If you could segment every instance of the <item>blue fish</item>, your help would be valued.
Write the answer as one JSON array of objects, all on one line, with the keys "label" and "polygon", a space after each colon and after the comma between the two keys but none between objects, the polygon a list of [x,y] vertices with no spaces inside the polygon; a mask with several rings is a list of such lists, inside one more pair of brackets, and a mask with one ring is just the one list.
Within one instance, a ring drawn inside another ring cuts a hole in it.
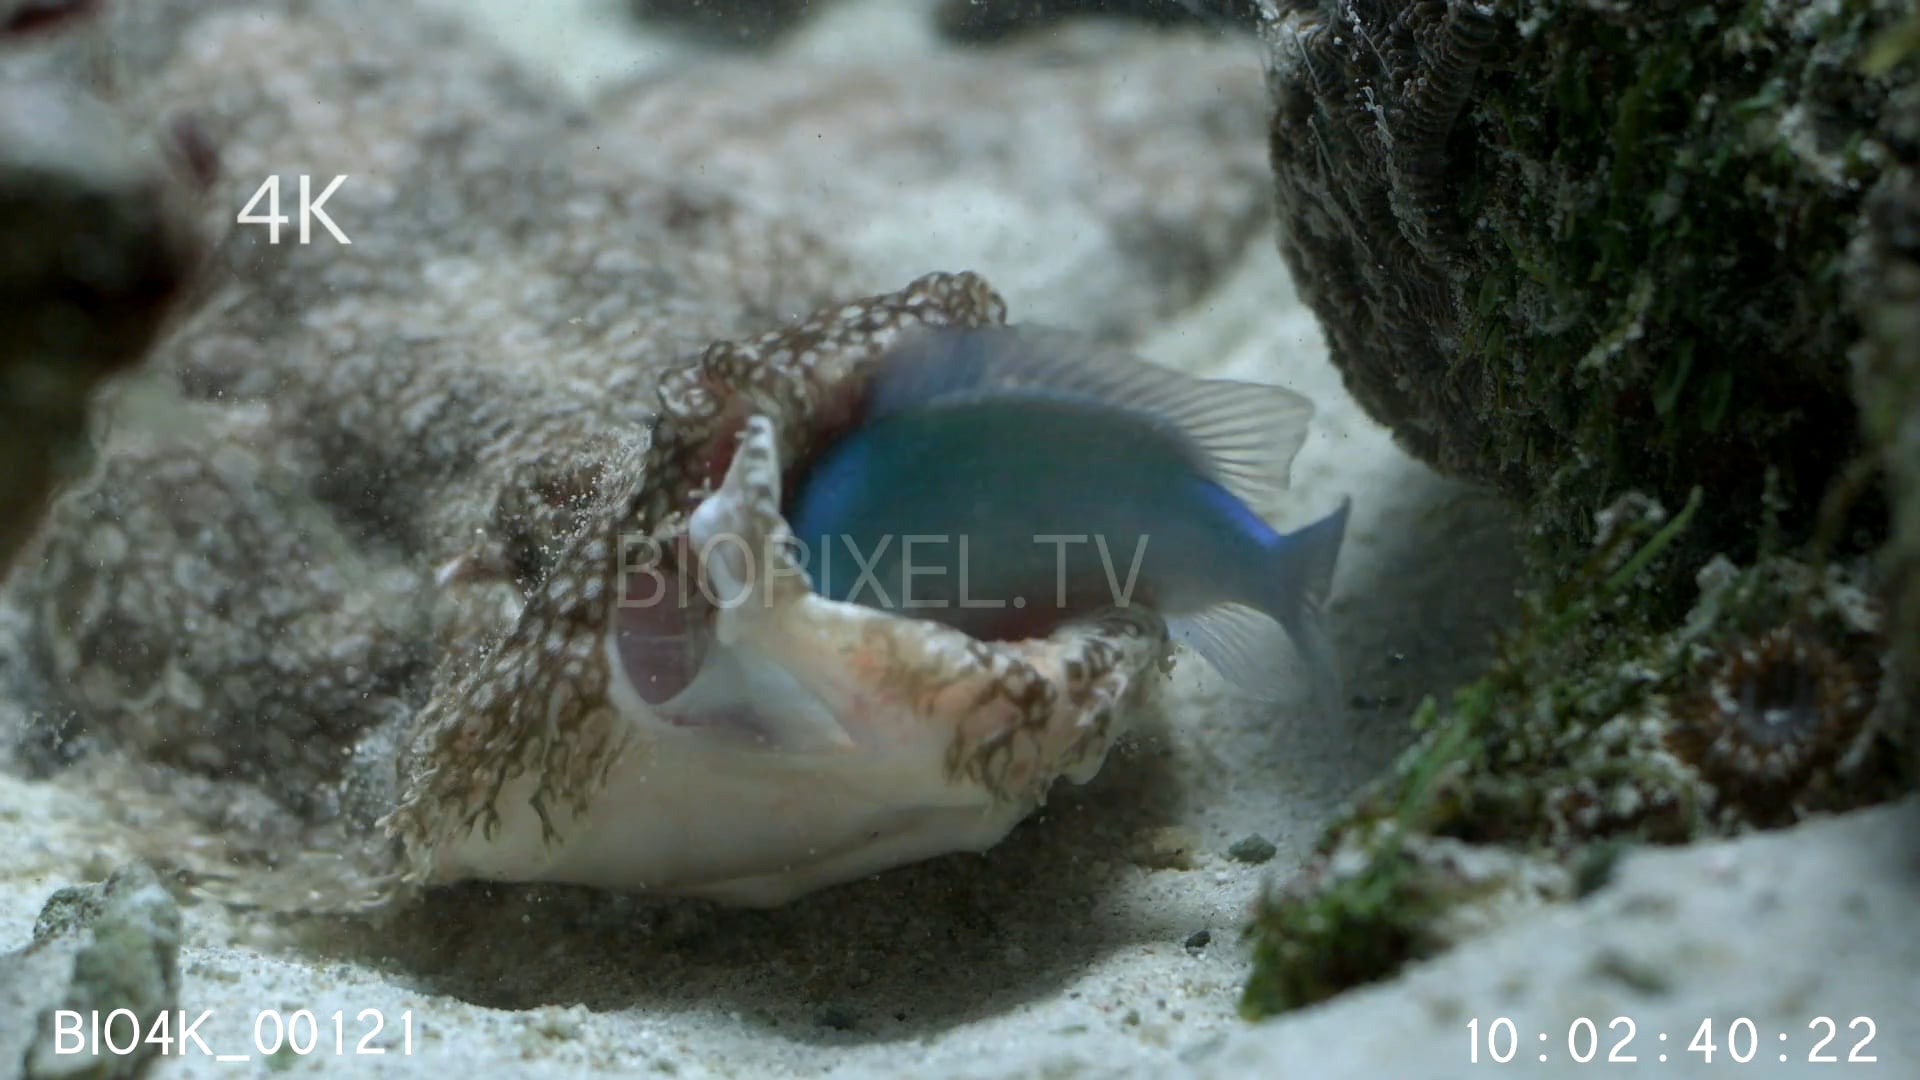
[{"label": "blue fish", "polygon": [[1164,618],[1171,633],[1246,692],[1269,700],[1285,693],[1290,674],[1279,660],[1285,634],[1304,661],[1315,697],[1324,709],[1338,709],[1340,674],[1322,617],[1351,502],[1296,532],[1280,534],[1249,507],[1283,489],[1314,410],[1307,398],[1276,387],[1184,376],[1069,332],[1028,328],[918,330],[897,343],[875,366],[860,419],[796,476],[787,512],[799,559],[821,595],[949,625],[981,639],[1005,641],[1044,634],[1065,621],[1106,608],[1142,605]]}]

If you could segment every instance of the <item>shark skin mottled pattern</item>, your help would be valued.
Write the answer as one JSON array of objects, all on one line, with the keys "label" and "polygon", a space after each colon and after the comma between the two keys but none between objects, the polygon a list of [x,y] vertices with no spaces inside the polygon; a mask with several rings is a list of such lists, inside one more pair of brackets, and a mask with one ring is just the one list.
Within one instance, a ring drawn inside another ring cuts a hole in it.
[{"label": "shark skin mottled pattern", "polygon": [[[598,112],[566,102],[464,33],[405,4],[383,9],[374,34],[359,3],[156,3],[116,4],[48,55],[112,57],[112,88],[149,117],[188,114],[218,149],[222,166],[205,222],[220,240],[205,291],[149,359],[147,378],[102,402],[105,436],[95,471],[62,496],[4,597],[30,620],[20,664],[0,668],[31,723],[2,736],[25,767],[52,774],[79,760],[126,759],[170,776],[194,826],[232,851],[283,864],[312,849],[316,876],[260,901],[318,909],[460,876],[581,881],[762,903],[939,851],[991,845],[1061,777],[1085,778],[1150,690],[1166,656],[1163,628],[1123,619],[1066,627],[1045,642],[989,645],[796,597],[713,631],[816,672],[818,700],[845,705],[853,745],[905,747],[865,796],[894,839],[796,865],[791,846],[820,838],[786,833],[735,849],[668,852],[636,824],[680,828],[729,790],[768,798],[764,810],[807,826],[806,784],[827,775],[860,789],[869,758],[762,760],[736,789],[654,729],[605,652],[623,537],[674,537],[711,492],[742,509],[766,503],[770,482],[735,461],[742,444],[794,465],[837,420],[864,364],[910,323],[1004,323],[1009,304],[978,274],[864,269],[795,193],[754,190],[755,176],[709,177]],[[1086,326],[1124,327],[1194,296],[1236,253],[1209,240],[1197,261],[1186,237],[1218,237],[1223,205],[1262,219],[1258,130],[1195,123],[1216,89],[1193,89],[1113,110],[1086,92],[1053,106],[1081,137],[1044,162],[1001,156],[972,173],[983,198],[1067,208],[1118,233],[1151,219],[1153,232],[1114,249],[1143,286],[1109,298],[1091,291],[1075,313]],[[268,243],[262,228],[233,222],[264,178],[349,176],[326,207],[352,242]],[[953,68],[947,94],[915,95],[883,127],[993,131],[1018,70]],[[1117,176],[1154,139],[1187,164],[1190,198],[1161,202],[1150,184],[1062,190],[1058,175]],[[634,786],[647,762],[675,762],[688,784],[667,791]],[[652,83],[655,106],[709,89],[692,75]],[[872,114],[870,101],[818,104],[808,123]],[[177,861],[201,857],[155,832],[157,853]],[[812,80],[770,61],[754,78]],[[1111,64],[1171,62],[1143,46]],[[1096,72],[1106,60],[1085,51],[1061,62]],[[871,833],[854,811],[828,832]]]},{"label": "shark skin mottled pattern", "polygon": [[[817,691],[847,732],[846,744],[821,753],[790,754],[680,739],[623,682],[607,644],[621,591],[622,551],[633,535],[659,537],[668,551],[689,531],[688,513],[731,498],[724,535],[743,538],[761,566],[786,535],[779,513],[782,462],[806,451],[805,438],[818,412],[907,325],[978,325],[1003,316],[1002,302],[977,277],[934,275],[892,295],[842,305],[789,329],[707,349],[694,369],[664,384],[656,441],[625,475],[647,478],[588,497],[579,530],[566,541],[498,648],[423,709],[405,756],[411,774],[389,827],[406,842],[410,876],[427,882],[465,877],[548,878],[768,904],[901,861],[949,850],[990,846],[1041,800],[1057,776],[1090,777],[1109,747],[1116,713],[1137,707],[1164,665],[1168,639],[1156,619],[1115,617],[1065,629],[1043,642],[986,644],[941,627],[820,599],[792,573],[782,595],[747,599],[712,614],[717,650],[746,639]],[[753,850],[756,829],[783,828],[782,808],[813,824],[780,849]],[[747,416],[718,491],[704,499],[715,442],[732,443],[741,415]],[[839,826],[846,802],[864,799],[883,809]],[[690,833],[705,838],[700,854],[657,851]],[[670,836],[635,844],[654,820],[673,820]],[[702,566],[670,566],[677,576],[703,573]],[[702,790],[678,790],[690,774]]]}]

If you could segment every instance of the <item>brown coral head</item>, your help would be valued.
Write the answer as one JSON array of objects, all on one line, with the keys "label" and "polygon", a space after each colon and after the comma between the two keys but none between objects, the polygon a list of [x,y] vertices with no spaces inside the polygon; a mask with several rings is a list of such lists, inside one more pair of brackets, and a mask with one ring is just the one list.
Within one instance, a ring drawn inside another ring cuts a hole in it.
[{"label": "brown coral head", "polygon": [[1702,687],[1678,708],[1670,741],[1676,753],[1693,764],[1729,801],[1748,801],[1759,795],[1770,805],[1751,806],[1763,818],[1792,814],[1788,799],[1835,765],[1864,728],[1870,711],[1872,673],[1859,670],[1859,663],[1802,629],[1782,624],[1759,637],[1740,640],[1717,655],[1707,669]]}]

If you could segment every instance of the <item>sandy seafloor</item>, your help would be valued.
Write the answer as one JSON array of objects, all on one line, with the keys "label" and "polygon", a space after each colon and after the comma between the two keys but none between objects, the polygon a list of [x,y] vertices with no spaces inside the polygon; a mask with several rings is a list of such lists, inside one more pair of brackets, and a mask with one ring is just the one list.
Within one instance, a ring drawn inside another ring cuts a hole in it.
[{"label": "sandy seafloor", "polygon": [[[413,1012],[415,1043],[378,1059],[313,1056],[225,1065],[198,1058],[161,1061],[155,1078],[375,1071],[382,1075],[900,1076],[1031,1077],[1146,1075],[1425,1077],[1507,1074],[1796,1075],[1805,1065],[1654,1062],[1656,1025],[1682,1046],[1702,1018],[1750,1015],[1804,1044],[1813,1015],[1876,1016],[1879,1065],[1833,1065],[1848,1075],[1920,1076],[1920,1001],[1916,805],[1707,849],[1631,859],[1622,883],[1582,905],[1528,918],[1399,981],[1254,1029],[1234,1015],[1250,956],[1239,931],[1260,888],[1300,866],[1325,819],[1404,745],[1410,707],[1473,673],[1491,632],[1513,613],[1514,562],[1506,508],[1407,459],[1343,392],[1311,315],[1298,303],[1269,237],[1219,289],[1141,344],[1144,355],[1191,371],[1281,382],[1320,404],[1283,523],[1315,518],[1350,493],[1356,506],[1332,607],[1351,692],[1366,702],[1335,724],[1248,706],[1191,663],[1180,664],[1165,725],[1121,747],[1087,789],[1061,788],[1051,805],[986,856],[953,856],[828,891],[776,912],[747,912],[561,891],[472,888],[388,926],[273,927],[204,903],[188,907],[182,1006],[216,1012],[200,1031],[218,1049],[244,1050],[256,1009]],[[86,800],[60,788],[0,777],[0,951],[20,946],[48,892],[100,876],[116,862],[111,826]],[[671,59],[680,45],[638,31],[611,0],[467,0],[462,8],[535,67],[584,95]],[[1508,1014],[1557,1046],[1575,1015],[1635,1019],[1641,1064],[1471,1064],[1466,1057],[1466,1020]],[[892,54],[934,46],[921,3],[858,0],[813,23],[792,47],[822,53]],[[1015,303],[1045,282],[982,253],[1019,250],[962,224],[896,239],[926,267],[980,269]],[[1278,848],[1265,866],[1228,858],[1231,842],[1257,832]],[[1608,979],[1621,955],[1669,975],[1651,980]]]}]

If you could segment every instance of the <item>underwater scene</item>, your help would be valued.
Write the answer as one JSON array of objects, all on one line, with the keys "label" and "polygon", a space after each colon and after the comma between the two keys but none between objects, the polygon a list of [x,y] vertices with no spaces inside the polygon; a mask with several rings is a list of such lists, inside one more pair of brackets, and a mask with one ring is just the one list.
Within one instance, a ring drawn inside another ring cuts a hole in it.
[{"label": "underwater scene", "polygon": [[1908,0],[0,0],[0,1079],[264,1076],[858,1078],[1920,1076],[1920,10]]}]

